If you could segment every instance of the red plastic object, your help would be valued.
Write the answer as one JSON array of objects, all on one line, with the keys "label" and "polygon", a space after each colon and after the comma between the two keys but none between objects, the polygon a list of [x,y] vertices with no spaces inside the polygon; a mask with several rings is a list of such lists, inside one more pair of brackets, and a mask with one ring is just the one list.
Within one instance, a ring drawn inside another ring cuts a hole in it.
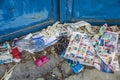
[{"label": "red plastic object", "polygon": [[43,55],[43,56],[37,59],[36,61],[36,65],[40,67],[41,66],[47,62],[48,62],[48,60],[47,56]]},{"label": "red plastic object", "polygon": [[17,47],[13,47],[15,48],[12,48],[12,53],[14,58],[19,59],[21,59],[21,56],[19,51]]}]

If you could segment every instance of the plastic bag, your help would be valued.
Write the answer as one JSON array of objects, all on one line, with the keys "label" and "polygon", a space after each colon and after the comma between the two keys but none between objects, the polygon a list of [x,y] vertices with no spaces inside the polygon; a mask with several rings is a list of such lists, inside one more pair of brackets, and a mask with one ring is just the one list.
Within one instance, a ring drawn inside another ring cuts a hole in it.
[{"label": "plastic bag", "polygon": [[38,37],[40,38],[27,39],[18,40],[15,44],[16,44],[16,48],[17,46],[20,51],[21,51],[25,50],[31,52],[32,53],[41,51],[45,46],[45,45],[44,41],[42,37]]}]

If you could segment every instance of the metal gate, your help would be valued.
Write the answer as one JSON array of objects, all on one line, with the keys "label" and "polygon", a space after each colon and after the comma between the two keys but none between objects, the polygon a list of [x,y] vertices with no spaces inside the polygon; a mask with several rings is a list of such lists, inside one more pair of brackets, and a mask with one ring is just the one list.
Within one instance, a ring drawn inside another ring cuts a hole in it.
[{"label": "metal gate", "polygon": [[34,32],[41,29],[46,27],[48,25],[53,23],[58,20],[58,1],[56,0],[0,0],[0,41],[3,41],[13,39],[13,38],[21,36],[26,34],[30,32]]}]

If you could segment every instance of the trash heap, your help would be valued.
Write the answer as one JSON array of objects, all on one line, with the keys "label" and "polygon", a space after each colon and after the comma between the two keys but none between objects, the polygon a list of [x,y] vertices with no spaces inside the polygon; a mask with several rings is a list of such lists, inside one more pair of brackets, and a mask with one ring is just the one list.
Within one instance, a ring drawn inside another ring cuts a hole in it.
[{"label": "trash heap", "polygon": [[[51,26],[49,26],[45,29],[43,29],[40,31],[33,33],[29,33],[28,35],[24,36],[21,38],[16,38],[10,43],[6,42],[0,45],[0,64],[3,64],[13,62],[21,62],[21,56],[23,51],[26,51],[33,55],[35,55],[39,53],[39,52],[43,52],[44,54],[38,58],[37,59],[35,58],[36,65],[40,67],[41,66],[50,60],[47,57],[47,53],[53,53],[57,59],[58,55],[60,55],[66,60],[69,62],[72,69],[75,73],[79,73],[84,67],[83,65],[92,66],[101,71],[110,73],[114,73],[114,71],[119,70],[118,55],[118,50],[119,50],[117,46],[118,42],[119,34],[119,28],[116,26],[109,26],[108,28],[107,24],[104,25],[100,27],[98,26],[90,26],[92,25],[84,21],[79,21],[81,22],[72,23],[68,23],[60,24],[60,22],[57,22]],[[48,48],[49,48],[49,50],[45,50]]]},{"label": "trash heap", "polygon": [[[119,64],[117,59],[118,59],[116,55],[117,53],[117,43],[118,35],[116,33],[112,32],[106,32],[102,35],[100,35],[100,36],[96,38],[96,36],[92,38],[94,39],[92,40],[90,39],[88,35],[84,33],[74,32],[70,40],[69,45],[64,56],[66,58],[74,61],[78,61],[79,63],[84,65],[93,66],[99,70],[106,72],[108,72],[112,73],[117,70],[119,70]],[[110,38],[110,41],[111,39],[112,41],[114,37],[114,42],[113,40],[112,42],[108,41],[109,39]],[[106,36],[112,36],[110,37],[108,37],[106,39]]]},{"label": "trash heap", "polygon": [[[91,31],[90,28],[90,26],[88,30],[90,30],[90,31],[83,33],[77,32],[73,32],[71,37],[70,40],[69,44],[65,53],[65,54],[61,55],[65,58],[71,60],[75,62],[78,62],[78,64],[84,64],[82,65],[92,66],[96,68],[101,71],[110,73],[114,73],[114,71],[118,71],[119,70],[118,53],[117,49],[118,37],[118,33],[113,31],[117,31],[118,30],[117,26],[108,27],[106,23],[105,25],[101,26],[101,27],[97,34],[92,34],[95,32],[88,33]],[[83,70],[83,67],[80,67],[75,69],[79,69],[81,71],[82,68]],[[74,64],[77,66],[79,65]],[[117,29],[115,29],[116,27]]]}]

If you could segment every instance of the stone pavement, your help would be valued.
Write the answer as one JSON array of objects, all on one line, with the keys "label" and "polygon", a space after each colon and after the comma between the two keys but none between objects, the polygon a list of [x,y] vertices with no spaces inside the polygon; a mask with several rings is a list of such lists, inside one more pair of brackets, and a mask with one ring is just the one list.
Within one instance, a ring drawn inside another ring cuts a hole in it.
[{"label": "stone pavement", "polygon": [[[94,68],[91,68],[85,67],[85,69],[78,74],[74,74],[70,68],[68,64],[67,66],[67,62],[65,61],[63,62],[62,63],[60,68],[62,69],[57,68],[59,67],[54,68],[51,72],[51,77],[49,74],[49,78],[45,79],[46,80],[120,80],[120,71],[117,71],[113,74],[105,73],[98,70]],[[60,72],[60,70],[63,70],[63,72]],[[53,75],[54,73],[54,77]]]},{"label": "stone pavement", "polygon": [[[32,60],[21,64],[18,64],[14,70],[14,71],[11,78],[9,79],[12,80],[120,80],[120,71],[118,71],[113,74],[106,73],[99,71],[94,68],[85,67],[85,69],[78,74],[74,74],[70,68],[70,65],[69,67],[68,62],[60,58],[56,59],[53,55],[50,55],[49,58],[50,59],[48,63],[47,63],[41,67],[37,67],[33,61]],[[0,66],[0,77],[2,77],[2,76],[7,68],[8,68],[7,65],[4,65]]]}]

